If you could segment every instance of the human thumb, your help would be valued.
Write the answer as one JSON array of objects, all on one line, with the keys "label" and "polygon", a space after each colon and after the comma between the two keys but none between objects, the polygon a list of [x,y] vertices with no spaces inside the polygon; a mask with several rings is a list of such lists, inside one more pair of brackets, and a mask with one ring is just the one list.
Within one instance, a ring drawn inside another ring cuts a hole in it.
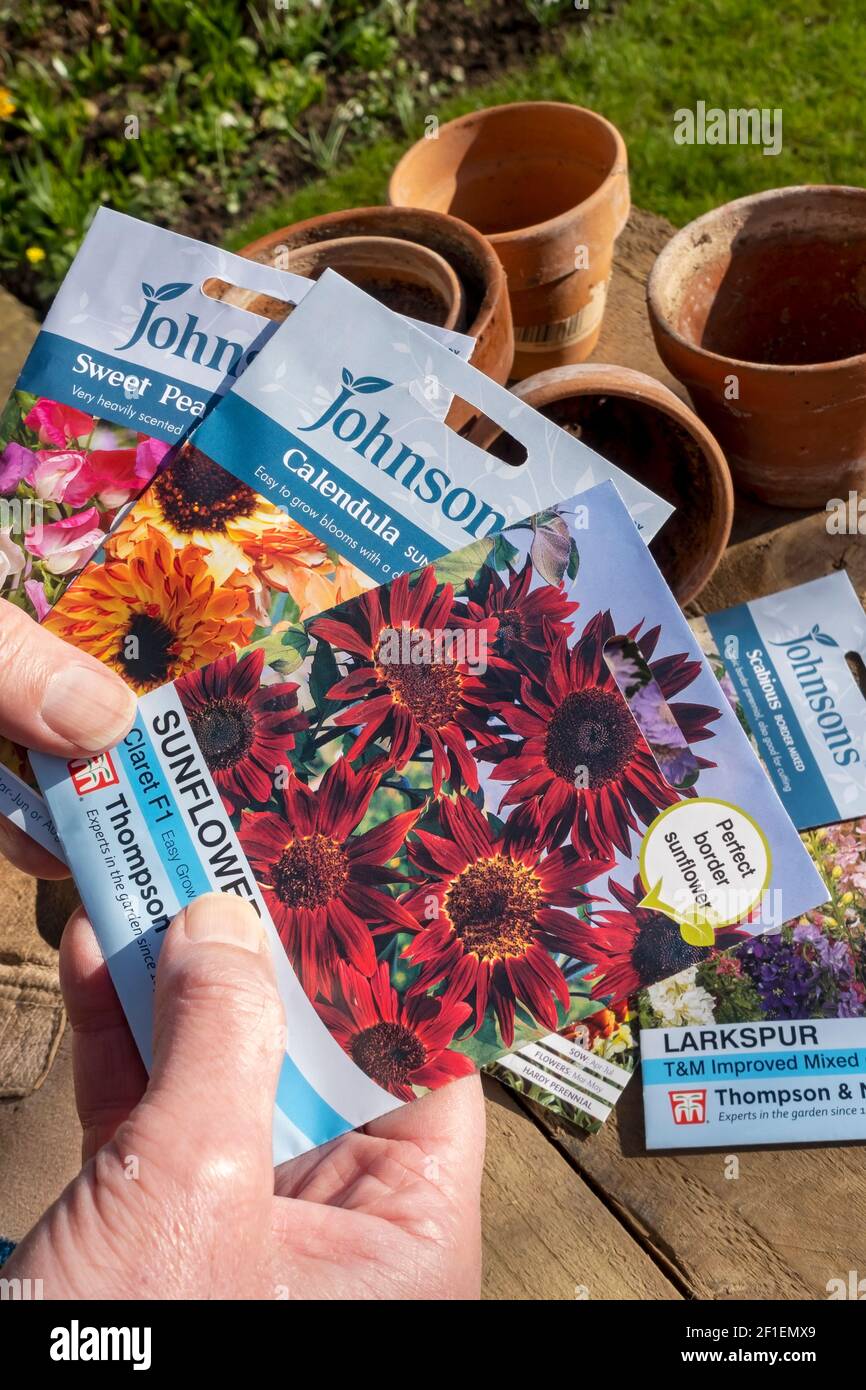
[{"label": "human thumb", "polygon": [[133,1131],[141,1131],[145,1146],[158,1136],[162,1167],[171,1166],[175,1176],[197,1172],[203,1177],[230,1174],[236,1196],[273,1190],[272,1149],[272,1116],[279,1070],[285,1050],[285,1023],[266,934],[253,907],[232,894],[209,893],[193,901],[171,924],[160,954],[156,985],[152,1076],[144,1099],[131,1117]]}]

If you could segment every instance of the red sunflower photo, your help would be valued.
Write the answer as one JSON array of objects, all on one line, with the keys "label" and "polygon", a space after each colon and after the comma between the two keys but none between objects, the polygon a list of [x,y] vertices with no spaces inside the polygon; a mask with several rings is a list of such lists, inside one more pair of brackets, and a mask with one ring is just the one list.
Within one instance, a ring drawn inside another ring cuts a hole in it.
[{"label": "red sunflower photo", "polygon": [[593,975],[592,998],[620,1001],[634,994],[645,985],[673,975],[707,958],[712,952],[748,939],[749,933],[734,927],[717,930],[714,947],[693,946],[684,939],[676,922],[661,912],[639,906],[646,893],[639,875],[635,875],[631,890],[610,878],[608,885],[610,893],[620,905],[595,907],[591,921],[579,922],[576,933],[577,954],[582,961],[597,966]]},{"label": "red sunflower photo", "polygon": [[573,909],[590,904],[592,897],[580,887],[613,867],[612,855],[589,857],[569,846],[544,853],[540,846],[539,824],[529,813],[499,834],[467,795],[438,803],[442,836],[417,828],[408,848],[409,858],[422,875],[402,899],[403,905],[417,920],[414,939],[403,952],[408,964],[421,969],[408,994],[423,994],[445,980],[447,998],[472,1000],[476,1032],[492,1009],[505,1047],[513,1044],[516,1007],[521,1004],[534,1020],[550,1030],[559,1026],[557,1003],[567,1012],[571,1001],[566,977],[554,957],[558,954],[579,957],[580,923]]},{"label": "red sunflower photo", "polygon": [[[571,648],[563,636],[554,641],[546,668],[541,674],[527,674],[521,679],[519,700],[498,704],[499,719],[516,739],[502,739],[494,749],[479,749],[476,756],[496,762],[490,779],[508,783],[500,806],[524,807],[537,800],[541,834],[546,844],[557,845],[570,838],[575,847],[598,857],[614,849],[629,854],[631,832],[649,824],[659,812],[682,797],[664,778],[604,659],[605,644],[616,634],[610,611],[595,614]],[[699,664],[679,655],[648,664],[665,697],[678,692],[698,674]],[[708,705],[671,705],[688,742],[710,737],[705,726],[720,713]]]},{"label": "red sunflower photo", "polygon": [[421,997],[401,998],[391,984],[387,965],[383,961],[369,978],[340,961],[337,968],[334,994],[330,1002],[315,1004],[321,1019],[355,1064],[382,1087],[405,1102],[415,1098],[416,1088],[432,1090],[475,1071],[475,1063],[467,1055],[448,1049],[450,1043],[471,1012],[468,1004],[452,999]]},{"label": "red sunflower photo", "polygon": [[286,764],[286,755],[295,745],[295,734],[308,726],[307,716],[298,709],[298,684],[291,683],[261,684],[265,654],[257,649],[240,659],[231,653],[209,666],[178,679],[175,686],[198,744],[229,812],[235,812],[253,801],[266,802],[271,795],[276,768]]},{"label": "red sunflower photo", "polygon": [[563,584],[545,583],[532,588],[534,571],[531,559],[527,558],[521,570],[507,569],[507,582],[489,565],[482,566],[478,577],[466,585],[466,602],[455,605],[454,622],[479,623],[494,616],[498,623],[495,639],[495,653],[507,662],[524,663],[535,654],[544,653],[557,638],[570,636],[575,628],[568,620],[579,608],[579,603],[568,598]]},{"label": "red sunflower photo", "polygon": [[346,758],[340,758],[327,770],[315,792],[290,771],[282,796],[282,811],[243,812],[238,837],[292,965],[311,999],[321,992],[329,996],[338,963],[342,958],[368,977],[377,968],[372,929],[415,930],[417,925],[404,906],[390,893],[387,885],[405,880],[405,876],[385,866],[400,848],[421,810],[407,810],[363,832],[354,834],[367,811],[384,769],[381,760],[354,771]]},{"label": "red sunflower photo", "polygon": [[[428,661],[383,659],[382,642],[387,633],[427,634],[431,639],[447,630],[453,607],[453,586],[439,585],[432,565],[411,585],[409,576],[398,577],[388,588],[373,590],[339,609],[339,616],[325,616],[311,623],[311,635],[353,658],[348,673],[327,691],[327,699],[350,704],[332,718],[335,726],[360,730],[346,757],[355,759],[375,740],[387,740],[393,765],[399,770],[426,748],[432,752],[432,789],[437,797],[446,779],[453,787],[465,784],[471,791],[478,791],[478,772],[467,741],[490,742],[493,738],[486,726],[490,695],[484,683],[468,663],[447,652],[439,659]],[[486,650],[496,633],[497,619],[489,616],[473,624],[476,629],[476,650]]]}]

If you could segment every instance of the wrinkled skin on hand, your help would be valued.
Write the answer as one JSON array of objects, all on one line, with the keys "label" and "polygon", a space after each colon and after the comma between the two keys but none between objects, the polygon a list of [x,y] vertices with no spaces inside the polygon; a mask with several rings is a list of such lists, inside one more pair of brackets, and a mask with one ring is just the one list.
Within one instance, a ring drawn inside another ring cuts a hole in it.
[{"label": "wrinkled skin on hand", "polygon": [[4,1276],[42,1279],[46,1298],[122,1299],[327,1298],[437,1299],[478,1297],[480,1278],[479,1193],[484,1144],[484,1115],[478,1076],[457,1081],[273,1172],[271,1161],[271,1114],[286,1034],[270,954],[253,909],[232,896],[207,895],[183,911],[167,932],[158,968],[153,1073],[147,1080],[89,922],[81,912],[72,916],[60,949],[62,982],[73,1032],[76,1096],[84,1133],[82,1170],[30,1233],[4,1269]]}]

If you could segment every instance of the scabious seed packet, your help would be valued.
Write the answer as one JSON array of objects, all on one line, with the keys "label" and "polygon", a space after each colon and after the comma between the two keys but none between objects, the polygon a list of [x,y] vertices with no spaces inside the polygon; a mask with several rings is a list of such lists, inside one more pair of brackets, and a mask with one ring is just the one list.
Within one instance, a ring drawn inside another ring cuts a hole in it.
[{"label": "scabious seed packet", "polygon": [[[787,917],[807,912],[827,894],[613,484],[609,481],[489,535],[315,617],[290,623],[302,660],[288,680],[261,645],[231,653],[140,698],[137,722],[124,742],[104,757],[69,763],[34,754],[36,770],[144,1059],[150,1059],[152,994],[161,936],[181,906],[208,889],[236,893],[256,905],[271,943],[289,1028],[275,1115],[275,1157],[284,1160],[597,1012],[601,1004],[672,973],[709,929],[720,942],[762,930],[766,904],[780,895]],[[636,643],[698,764],[697,779],[679,789],[666,779],[622,692],[641,677],[630,643]],[[569,536],[554,565],[546,535],[554,517]]]},{"label": "scabious seed packet", "polygon": [[652,1148],[851,1141],[866,1138],[866,821],[863,817],[866,702],[846,662],[847,653],[866,654],[866,617],[845,572],[838,573],[696,621],[694,629],[740,721],[764,760],[765,768],[828,887],[827,901],[784,924],[779,933],[748,941],[733,951],[710,951],[684,971],[643,991],[639,998],[647,1143]]},{"label": "scabious seed packet", "polygon": [[[220,396],[228,392],[276,328],[287,306],[299,303],[313,282],[103,208],[99,210],[42,327],[0,419],[0,595],[41,621],[104,542],[124,508],[137,497]],[[0,744],[0,810],[56,854],[60,849],[44,805],[32,787],[24,750]],[[417,327],[460,356],[469,356],[475,341],[465,335],[425,324]]]}]

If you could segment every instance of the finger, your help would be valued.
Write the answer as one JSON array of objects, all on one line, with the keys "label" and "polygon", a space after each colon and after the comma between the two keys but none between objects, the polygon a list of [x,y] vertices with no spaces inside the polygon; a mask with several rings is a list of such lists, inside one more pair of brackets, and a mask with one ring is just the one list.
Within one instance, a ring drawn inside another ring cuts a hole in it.
[{"label": "finger", "polygon": [[0,735],[24,746],[57,756],[90,755],[115,745],[127,734],[135,716],[135,697],[119,676],[94,658],[75,649],[33,621],[24,611],[5,601],[0,601]]},{"label": "finger", "polygon": [[273,1192],[272,1120],[278,1074],[285,1050],[285,1023],[267,939],[253,907],[231,894],[210,893],[194,901],[171,924],[161,951],[157,975],[152,1078],[144,1103],[131,1119],[147,1145],[156,1145],[178,1171],[202,1173],[205,1184],[216,1174],[232,1180],[235,1197]]},{"label": "finger", "polygon": [[55,880],[69,877],[69,868],[23,831],[0,813],[0,855],[6,858],[14,867],[34,877]]},{"label": "finger", "polygon": [[398,1108],[365,1126],[365,1133],[381,1138],[414,1143],[424,1148],[437,1147],[457,1150],[460,1155],[471,1159],[471,1168],[479,1171],[483,1162],[485,1139],[485,1115],[480,1075],[476,1073],[429,1092],[418,1100]]},{"label": "finger", "polygon": [[60,950],[60,974],[62,991],[73,1033],[73,1065],[76,1102],[83,1131],[82,1152],[84,1162],[110,1139],[140,1100],[145,1090],[147,1075],[126,1020],[93,929],[84,911],[80,908],[71,917],[62,936]]}]

